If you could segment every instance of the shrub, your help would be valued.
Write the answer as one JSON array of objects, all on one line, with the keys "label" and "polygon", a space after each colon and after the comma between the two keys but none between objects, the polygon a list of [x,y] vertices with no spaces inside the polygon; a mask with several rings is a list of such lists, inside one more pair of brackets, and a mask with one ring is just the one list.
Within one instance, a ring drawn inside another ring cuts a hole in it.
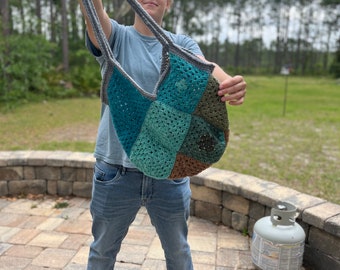
[{"label": "shrub", "polygon": [[51,69],[52,56],[55,46],[44,38],[40,36],[22,35],[11,35],[5,40],[0,40],[0,68],[4,71],[1,79],[0,80],[0,100],[10,102],[28,99],[31,94],[43,94],[49,87],[45,76]]}]

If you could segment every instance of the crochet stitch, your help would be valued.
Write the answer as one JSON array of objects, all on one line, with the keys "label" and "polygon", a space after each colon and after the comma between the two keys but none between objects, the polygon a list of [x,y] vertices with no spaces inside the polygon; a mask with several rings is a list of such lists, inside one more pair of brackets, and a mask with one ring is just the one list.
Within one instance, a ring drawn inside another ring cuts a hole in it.
[{"label": "crochet stitch", "polygon": [[91,0],[83,0],[84,5],[87,10],[102,52],[106,59],[106,69],[104,73],[102,89],[102,101],[108,103],[114,126],[120,141],[127,155],[137,168],[150,177],[161,179],[165,178],[174,179],[194,175],[209,167],[220,159],[224,152],[228,141],[229,133],[229,125],[228,116],[225,104],[221,102],[217,93],[219,86],[218,82],[212,75],[214,66],[206,63],[173,43],[147,13],[136,0],[127,0],[135,11],[163,45],[163,55],[162,72],[154,93],[150,94],[142,89],[122,68],[114,57],[102,30]]}]

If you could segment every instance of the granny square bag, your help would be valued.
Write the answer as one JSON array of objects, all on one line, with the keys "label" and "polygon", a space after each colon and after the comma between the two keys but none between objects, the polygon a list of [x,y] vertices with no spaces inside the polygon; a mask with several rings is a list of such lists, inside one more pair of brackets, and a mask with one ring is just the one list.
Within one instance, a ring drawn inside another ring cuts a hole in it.
[{"label": "granny square bag", "polygon": [[123,69],[114,57],[100,24],[92,0],[82,0],[89,16],[101,50],[106,60],[101,91],[101,97],[103,102],[109,105],[113,123],[119,139],[126,153],[135,166],[146,175],[158,179],[174,179],[197,174],[210,166],[221,158],[226,148],[229,135],[229,127],[228,116],[225,103],[221,102],[217,92],[220,85],[212,75],[214,66],[204,62],[196,56],[175,44],[171,40],[136,0],[127,0],[133,9],[143,20],[163,46],[161,73],[157,85],[151,94],[140,87]]}]

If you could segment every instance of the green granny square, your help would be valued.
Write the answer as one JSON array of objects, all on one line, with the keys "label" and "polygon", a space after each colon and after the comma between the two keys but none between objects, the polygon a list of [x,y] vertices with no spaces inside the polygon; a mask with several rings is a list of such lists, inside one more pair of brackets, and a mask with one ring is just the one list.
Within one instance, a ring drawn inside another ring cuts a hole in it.
[{"label": "green granny square", "polygon": [[181,147],[186,136],[191,124],[191,115],[179,111],[159,101],[155,101],[151,105],[147,113],[139,135],[132,147],[130,157],[131,161],[147,175],[159,178],[161,176],[168,177],[172,169],[176,159],[176,154]]}]

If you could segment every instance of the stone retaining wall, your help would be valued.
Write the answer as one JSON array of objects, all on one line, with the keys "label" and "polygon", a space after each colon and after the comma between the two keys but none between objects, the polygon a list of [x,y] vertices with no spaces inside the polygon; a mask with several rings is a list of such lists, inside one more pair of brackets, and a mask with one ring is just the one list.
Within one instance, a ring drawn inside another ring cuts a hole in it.
[{"label": "stone retaining wall", "polygon": [[[271,208],[280,201],[290,202],[297,207],[299,214],[297,221],[304,229],[306,233],[306,237],[304,257],[304,265],[311,269],[330,270],[340,269],[340,206],[322,199],[298,192],[289,188],[253,177],[219,169],[210,168],[191,179],[192,197],[191,211],[193,215],[219,224],[223,224],[239,231],[252,235],[254,225],[257,220],[265,216],[269,216]],[[23,194],[45,194],[64,196],[73,195],[83,197],[91,197],[92,178],[94,159],[92,154],[88,153],[57,151],[53,152],[41,151],[15,151],[11,152],[0,152],[0,196]]]}]

